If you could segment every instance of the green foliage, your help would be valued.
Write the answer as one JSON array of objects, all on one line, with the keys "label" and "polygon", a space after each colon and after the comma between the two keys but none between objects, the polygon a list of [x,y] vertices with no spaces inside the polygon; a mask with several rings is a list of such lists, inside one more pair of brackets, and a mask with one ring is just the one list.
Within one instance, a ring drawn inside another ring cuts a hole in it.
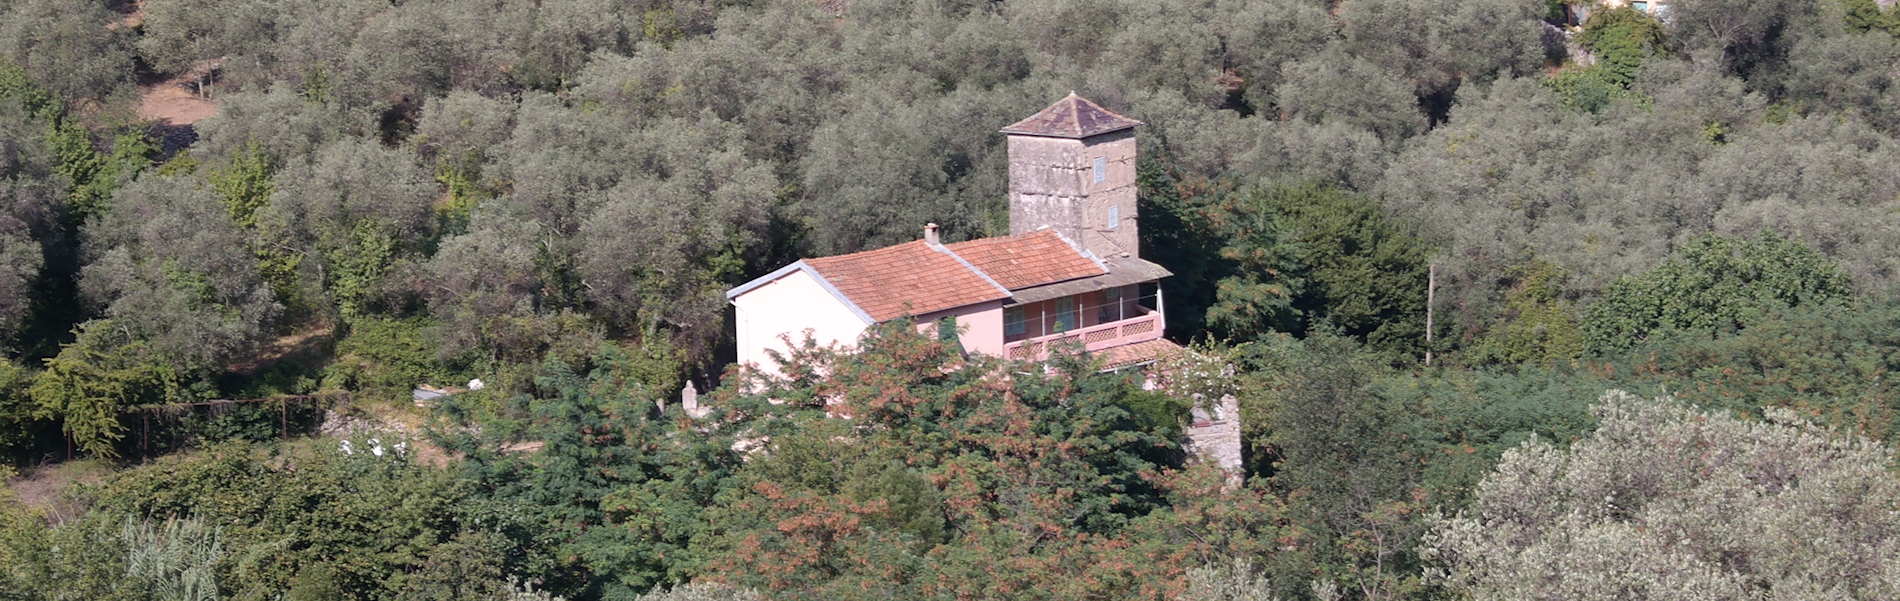
[{"label": "green foliage", "polygon": [[1294,234],[1274,199],[1283,196],[1304,196],[1318,191],[1314,188],[1300,189],[1276,189],[1232,197],[1208,218],[1224,240],[1218,256],[1232,264],[1231,274],[1216,282],[1216,298],[1205,314],[1208,326],[1228,339],[1237,340],[1253,339],[1274,331],[1296,331],[1301,323],[1295,300],[1304,286],[1300,249],[1294,245]]},{"label": "green foliage", "polygon": [[38,433],[49,425],[36,416],[38,407],[29,390],[37,375],[34,371],[11,361],[0,361],[0,456],[9,456],[29,449],[38,437]]},{"label": "green foliage", "polygon": [[1626,6],[1616,7],[1597,7],[1584,24],[1582,32],[1575,37],[1576,43],[1589,50],[1595,58],[1596,63],[1587,67],[1572,66],[1564,69],[1544,82],[1571,108],[1594,114],[1601,113],[1615,100],[1633,100],[1639,105],[1647,105],[1651,100],[1641,91],[1631,89],[1645,60],[1664,53],[1668,42],[1667,33],[1662,24],[1645,12]]},{"label": "green foliage", "polygon": [[1544,85],[1558,95],[1566,106],[1588,113],[1601,113],[1617,100],[1631,100],[1640,105],[1647,101],[1647,97],[1627,88],[1627,82],[1619,82],[1619,76],[1603,65],[1594,65],[1590,67],[1568,67],[1544,81]]},{"label": "green foliage", "polygon": [[[1314,537],[1300,555],[1325,578],[1340,580],[1371,595],[1388,596],[1417,589],[1416,559],[1409,543],[1422,533],[1423,498],[1413,490],[1421,486],[1413,449],[1396,442],[1407,409],[1372,388],[1380,372],[1376,361],[1345,339],[1325,335],[1312,337],[1278,367],[1285,373],[1267,408],[1256,404],[1251,417],[1243,406],[1243,423],[1253,422],[1268,432],[1253,439],[1256,449],[1271,449],[1272,483],[1277,490],[1300,495],[1303,502],[1293,508],[1295,517]],[[1278,562],[1288,580],[1296,580],[1297,559]]]},{"label": "green foliage", "polygon": [[1607,81],[1626,87],[1633,83],[1644,59],[1664,52],[1668,41],[1667,32],[1662,24],[1645,12],[1626,6],[1610,8],[1604,7],[1593,11],[1574,41],[1590,50],[1595,55]]},{"label": "green foliage", "polygon": [[1427,261],[1433,249],[1406,232],[1402,224],[1387,217],[1378,201],[1322,184],[1266,187],[1235,198],[1222,206],[1214,222],[1229,242],[1220,255],[1235,263],[1235,274],[1221,280],[1216,304],[1208,310],[1208,323],[1235,340],[1259,339],[1271,331],[1303,332],[1331,327],[1366,342],[1398,360],[1422,345]]},{"label": "green foliage", "polygon": [[365,219],[357,222],[348,235],[348,241],[330,254],[327,262],[330,266],[328,286],[341,316],[347,320],[366,315],[380,299],[385,275],[396,256],[399,241],[388,232],[389,228],[373,220]]},{"label": "green foliage", "polygon": [[1707,235],[1686,240],[1673,258],[1648,272],[1620,280],[1606,291],[1604,298],[1589,308],[1584,330],[1591,349],[1604,352],[1626,349],[1662,331],[1677,330],[1696,332],[1722,331],[1742,327],[1753,313],[1809,303],[1828,303],[1849,297],[1853,292],[1852,283],[1836,264],[1799,242],[1766,231],[1754,240]]},{"label": "green foliage", "polygon": [[324,369],[322,384],[324,388],[353,390],[370,399],[403,400],[416,385],[428,383],[439,386],[455,383],[459,374],[438,360],[429,330],[436,325],[434,321],[424,317],[393,319],[382,317],[364,317],[348,322],[348,331],[337,343],[333,360]]},{"label": "green foliage", "polygon": [[1858,33],[1883,32],[1896,37],[1900,37],[1900,12],[1889,8],[1885,10],[1874,0],[1839,0],[1844,10],[1844,23],[1848,30]]},{"label": "green foliage", "polygon": [[140,590],[138,581],[128,577],[128,541],[122,537],[124,522],[121,516],[95,511],[73,516],[57,526],[49,526],[43,513],[24,508],[9,488],[0,492],[0,557],[7,560],[0,568],[0,591],[12,598],[39,601],[82,599],[143,598],[152,591]]},{"label": "green foliage", "polygon": [[1790,409],[1837,428],[1892,444],[1900,439],[1900,395],[1884,375],[1894,368],[1896,323],[1900,323],[1900,310],[1891,299],[1867,299],[1855,304],[1816,303],[1751,316],[1745,329],[1712,337],[1700,332],[1680,332],[1655,338],[1605,366],[1618,375],[1622,387],[1670,391],[1689,403],[1757,418],[1770,408]]},{"label": "green foliage", "polygon": [[105,459],[119,457],[115,445],[123,438],[126,428],[121,419],[122,412],[129,407],[168,401],[175,402],[190,399],[178,374],[167,365],[146,359],[147,346],[124,338],[111,321],[95,321],[87,324],[75,343],[63,347],[59,355],[46,360],[45,369],[35,376],[28,392],[36,406],[34,417],[41,419],[58,419],[66,433],[80,450]]},{"label": "green foliage", "polygon": [[255,213],[268,202],[274,190],[271,183],[272,168],[269,158],[260,144],[252,139],[240,148],[224,168],[211,170],[205,177],[214,192],[227,209],[233,222],[244,228],[254,228],[257,224]]},{"label": "green foliage", "polygon": [[[730,471],[741,462],[733,446],[739,426],[708,422],[706,430],[694,428],[676,404],[661,414],[654,401],[673,395],[677,374],[651,353],[629,352],[610,345],[599,349],[585,377],[561,361],[550,359],[531,394],[507,397],[503,413],[483,417],[454,397],[442,407],[448,415],[481,420],[481,435],[458,434],[442,442],[469,457],[463,476],[487,492],[490,502],[508,511],[499,528],[522,545],[529,567],[560,575],[549,586],[565,594],[595,598],[630,598],[660,583],[684,581],[695,559],[685,547],[704,527],[701,509],[713,504],[717,494],[731,487]],[[528,440],[541,446],[532,454],[509,452],[508,447]]]},{"label": "green foliage", "polygon": [[391,598],[429,571],[429,558],[452,552],[469,556],[468,543],[455,543],[467,517],[458,507],[469,491],[451,472],[411,460],[407,442],[358,437],[297,450],[284,449],[274,453],[242,443],[214,445],[190,456],[175,456],[111,476],[99,487],[97,503],[101,509],[143,517],[194,515],[221,526],[221,542],[233,560],[218,563],[219,582],[229,586],[226,595],[241,598],[289,593],[289,597],[354,599]]},{"label": "green foliage", "polygon": [[1509,274],[1514,281],[1505,296],[1505,312],[1484,338],[1470,347],[1464,360],[1468,363],[1545,364],[1580,357],[1586,350],[1584,335],[1576,305],[1564,297],[1562,286],[1565,274],[1558,266],[1545,261],[1533,261],[1514,268]]},{"label": "green foliage", "polygon": [[503,580],[503,564],[511,543],[505,538],[494,533],[476,531],[457,534],[454,538],[431,549],[427,558],[409,578],[397,600],[403,601],[429,601],[451,599],[490,599],[508,601],[513,583]]},{"label": "green foliage", "polygon": [[28,114],[40,120],[50,120],[56,117],[63,109],[56,98],[44,88],[34,83],[25,69],[14,63],[0,64],[0,99],[19,105]]},{"label": "green foliage", "polygon": [[1233,348],[1244,435],[1251,453],[1245,460],[1249,473],[1265,477],[1272,490],[1285,498],[1294,545],[1260,557],[1260,566],[1283,598],[1319,594],[1316,587],[1335,586],[1347,593],[1375,597],[1425,592],[1417,571],[1422,561],[1415,548],[1433,507],[1463,507],[1498,456],[1534,434],[1562,441],[1576,437],[1593,425],[1585,402],[1575,400],[1600,391],[1611,381],[1584,371],[1526,367],[1513,372],[1459,370],[1417,373],[1396,370],[1350,339],[1317,334],[1302,341],[1279,339]]},{"label": "green foliage", "polygon": [[1413,352],[1422,345],[1427,261],[1436,250],[1407,232],[1403,223],[1389,218],[1379,200],[1323,186],[1311,185],[1268,192],[1264,200],[1282,215],[1291,242],[1299,249],[1307,284],[1295,305],[1306,318],[1310,330],[1326,324],[1367,343],[1372,349],[1400,356]]},{"label": "green foliage", "polygon": [[[1198,332],[1206,329],[1209,310],[1217,301],[1219,288],[1213,284],[1233,274],[1234,266],[1219,254],[1224,242],[1209,221],[1210,215],[1200,208],[1207,190],[1179,182],[1168,170],[1162,161],[1150,156],[1159,149],[1152,145],[1144,145],[1137,166],[1138,204],[1142,222],[1140,231],[1142,256],[1169,269],[1175,275],[1160,281],[1160,290],[1172,308],[1166,315],[1168,329],[1177,332]],[[1234,320],[1259,323],[1261,315],[1234,316]],[[1272,292],[1248,287],[1230,294]]]},{"label": "green foliage", "polygon": [[83,128],[55,119],[48,119],[49,127],[47,138],[49,148],[57,160],[57,172],[72,183],[70,201],[80,219],[103,211],[109,194],[102,194],[96,183],[102,181],[108,165],[107,159],[95,150],[90,133]]}]

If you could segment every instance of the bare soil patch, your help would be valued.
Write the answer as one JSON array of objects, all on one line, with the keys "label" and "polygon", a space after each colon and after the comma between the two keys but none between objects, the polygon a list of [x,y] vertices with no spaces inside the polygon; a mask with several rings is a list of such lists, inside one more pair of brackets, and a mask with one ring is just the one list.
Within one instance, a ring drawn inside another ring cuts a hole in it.
[{"label": "bare soil patch", "polygon": [[175,126],[190,125],[216,114],[217,104],[215,100],[200,97],[196,91],[193,80],[187,75],[142,87],[138,114],[140,118]]},{"label": "bare soil patch", "polygon": [[21,475],[6,484],[25,506],[41,511],[51,522],[60,523],[78,516],[85,509],[79,502],[66,494],[73,486],[99,483],[113,471],[110,465],[96,460],[78,460],[58,463],[48,463],[23,471]]}]

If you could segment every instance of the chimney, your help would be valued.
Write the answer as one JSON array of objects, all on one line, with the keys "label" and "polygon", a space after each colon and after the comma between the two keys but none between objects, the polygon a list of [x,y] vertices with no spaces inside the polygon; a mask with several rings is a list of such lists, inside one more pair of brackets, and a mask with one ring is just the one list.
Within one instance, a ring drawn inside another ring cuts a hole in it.
[{"label": "chimney", "polygon": [[924,241],[931,246],[940,245],[940,241],[938,232],[939,228],[938,224],[934,223],[927,223],[924,228]]}]

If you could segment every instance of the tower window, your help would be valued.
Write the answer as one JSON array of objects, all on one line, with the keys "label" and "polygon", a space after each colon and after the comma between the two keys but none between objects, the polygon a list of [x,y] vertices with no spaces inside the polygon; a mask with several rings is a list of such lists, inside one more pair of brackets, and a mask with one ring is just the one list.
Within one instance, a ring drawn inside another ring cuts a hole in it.
[{"label": "tower window", "polygon": [[1113,230],[1117,229],[1119,222],[1119,205],[1110,205],[1107,210],[1107,220],[1106,229]]},{"label": "tower window", "polygon": [[1098,184],[1106,181],[1106,161],[1105,157],[1095,157],[1093,160],[1093,182]]}]

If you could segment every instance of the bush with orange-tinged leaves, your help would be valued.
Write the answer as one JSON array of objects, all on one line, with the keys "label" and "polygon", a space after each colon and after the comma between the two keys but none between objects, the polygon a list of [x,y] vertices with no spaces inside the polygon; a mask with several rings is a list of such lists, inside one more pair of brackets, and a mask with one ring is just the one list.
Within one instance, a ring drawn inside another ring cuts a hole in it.
[{"label": "bush with orange-tinged leaves", "polygon": [[[1189,569],[1259,555],[1292,544],[1280,501],[1256,487],[1228,485],[1226,473],[1210,465],[1187,465],[1178,443],[1184,404],[1143,389],[1131,374],[1105,374],[1085,356],[1062,356],[1035,366],[964,354],[901,324],[872,331],[850,355],[812,345],[794,346],[777,378],[758,378],[752,394],[731,399],[768,397],[808,411],[759,423],[760,431],[779,433],[738,475],[753,482],[713,520],[719,533],[698,548],[709,557],[709,577],[788,599],[930,598],[1169,599],[1181,593]],[[893,470],[929,489],[928,494],[876,495],[905,488],[866,486],[866,481],[892,478]],[[917,529],[919,512],[943,526],[941,538]],[[822,414],[852,416],[849,421],[825,419]]]}]

